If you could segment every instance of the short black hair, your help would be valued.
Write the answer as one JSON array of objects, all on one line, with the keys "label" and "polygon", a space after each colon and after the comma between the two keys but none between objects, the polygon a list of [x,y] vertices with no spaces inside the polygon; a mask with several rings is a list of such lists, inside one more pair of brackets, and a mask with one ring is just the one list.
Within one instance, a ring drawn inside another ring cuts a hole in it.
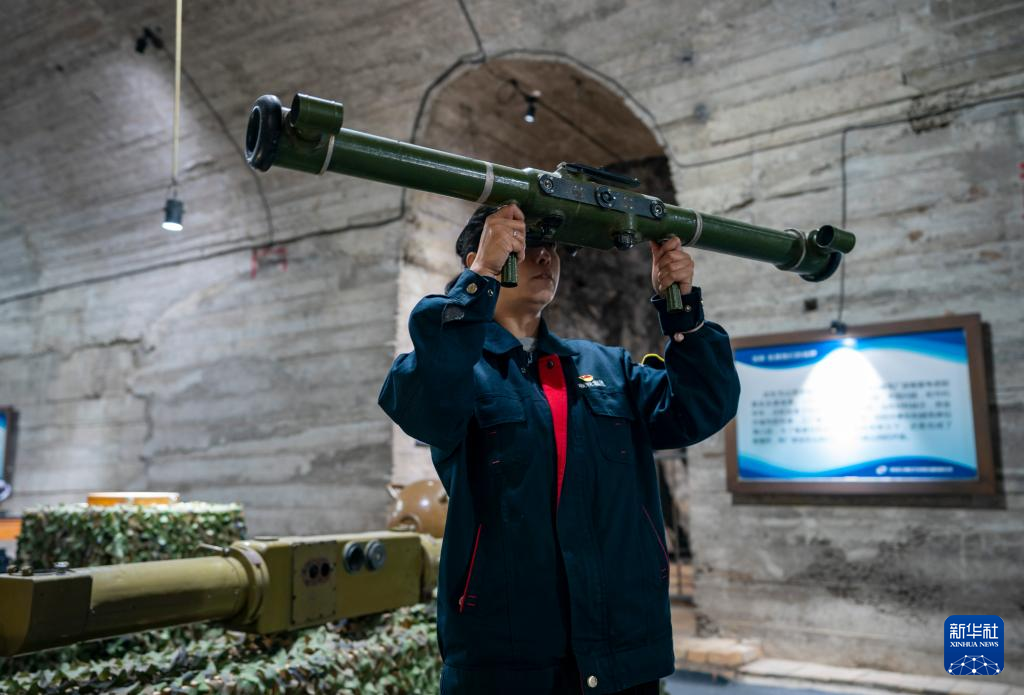
[{"label": "short black hair", "polygon": [[457,239],[455,250],[463,264],[466,265],[466,258],[469,253],[478,250],[486,218],[498,210],[496,206],[482,205],[475,210]]}]

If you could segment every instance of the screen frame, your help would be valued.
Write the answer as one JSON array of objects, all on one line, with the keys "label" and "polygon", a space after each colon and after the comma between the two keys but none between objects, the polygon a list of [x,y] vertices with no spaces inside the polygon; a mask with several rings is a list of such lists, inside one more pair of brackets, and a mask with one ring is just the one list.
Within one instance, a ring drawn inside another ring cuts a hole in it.
[{"label": "screen frame", "polygon": [[13,476],[15,460],[15,451],[16,433],[18,421],[18,411],[12,406],[0,406],[0,412],[6,416],[7,424],[5,435],[3,439],[0,443],[3,447],[3,467],[1,480],[8,486],[13,488]]},{"label": "screen frame", "polygon": [[[848,326],[842,337],[861,338],[961,329],[965,336],[978,472],[978,479],[965,481],[941,480],[933,482],[918,480],[905,482],[887,481],[779,481],[775,482],[739,480],[738,472],[738,444],[735,418],[725,427],[727,490],[735,494],[760,494],[809,495],[822,494],[842,496],[875,495],[997,495],[989,411],[989,395],[981,318],[978,313],[854,326]],[[731,339],[733,350],[836,340],[837,335],[829,330],[817,330],[768,334]]]}]

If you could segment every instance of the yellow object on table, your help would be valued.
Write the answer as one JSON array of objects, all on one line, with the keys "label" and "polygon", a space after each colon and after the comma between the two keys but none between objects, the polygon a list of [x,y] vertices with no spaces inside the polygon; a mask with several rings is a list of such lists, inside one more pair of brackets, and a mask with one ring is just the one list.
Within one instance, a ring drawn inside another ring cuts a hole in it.
[{"label": "yellow object on table", "polygon": [[89,506],[141,505],[173,504],[180,501],[180,494],[172,492],[97,492],[88,494],[87,501]]},{"label": "yellow object on table", "polygon": [[17,540],[20,533],[22,523],[21,518],[15,517],[0,517],[0,542]]}]

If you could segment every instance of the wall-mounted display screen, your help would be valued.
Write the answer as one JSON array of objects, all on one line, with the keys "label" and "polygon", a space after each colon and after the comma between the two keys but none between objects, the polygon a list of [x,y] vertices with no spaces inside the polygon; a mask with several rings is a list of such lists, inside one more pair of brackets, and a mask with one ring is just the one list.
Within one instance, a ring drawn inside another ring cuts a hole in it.
[{"label": "wall-mounted display screen", "polygon": [[12,493],[10,484],[13,472],[14,438],[17,415],[16,411],[10,407],[0,407],[0,503]]},{"label": "wall-mounted display screen", "polygon": [[820,492],[861,493],[952,492],[978,494],[995,492],[979,316],[972,315],[849,328],[846,333],[790,333],[739,339],[732,342],[742,390],[737,416],[727,431],[728,488],[735,492]]}]

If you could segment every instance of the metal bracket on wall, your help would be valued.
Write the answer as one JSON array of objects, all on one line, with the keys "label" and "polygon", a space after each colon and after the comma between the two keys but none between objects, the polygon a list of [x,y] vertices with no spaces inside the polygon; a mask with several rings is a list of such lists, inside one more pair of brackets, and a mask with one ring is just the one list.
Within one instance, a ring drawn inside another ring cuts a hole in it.
[{"label": "metal bracket on wall", "polygon": [[252,250],[251,259],[251,278],[255,278],[258,272],[265,267],[277,265],[282,271],[286,271],[288,266],[287,246],[272,246]]}]

